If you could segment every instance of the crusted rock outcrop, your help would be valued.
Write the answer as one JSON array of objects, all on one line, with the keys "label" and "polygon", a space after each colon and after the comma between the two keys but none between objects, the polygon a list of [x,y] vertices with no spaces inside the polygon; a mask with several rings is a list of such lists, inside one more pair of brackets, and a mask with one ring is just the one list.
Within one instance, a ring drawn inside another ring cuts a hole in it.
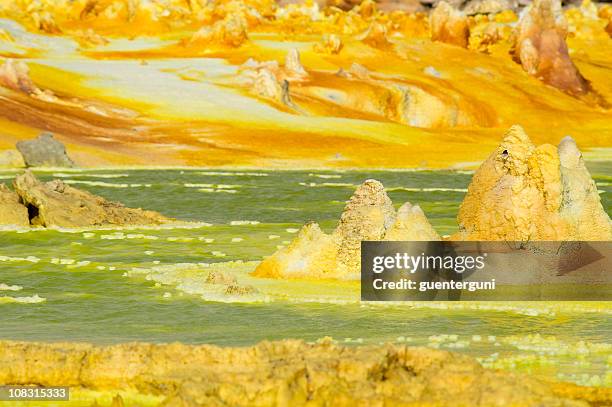
[{"label": "crusted rock outcrop", "polygon": [[160,344],[134,343],[109,346],[96,346],[89,344],[49,344],[0,341],[0,385],[21,385],[66,386],[110,392],[137,389],[139,393],[160,396],[164,406],[268,405],[323,405],[346,406],[354,405],[487,406],[568,406],[607,405],[612,400],[609,392],[569,384],[548,382],[529,376],[486,369],[471,357],[440,350],[392,345],[353,347],[338,346],[328,339],[312,345],[294,339],[274,342],[262,342],[252,347],[224,348],[210,345]]},{"label": "crusted rock outcrop", "polygon": [[222,20],[217,21],[211,26],[205,26],[195,33],[190,39],[189,44],[207,47],[222,46],[235,48],[240,46],[248,40],[247,26],[247,22],[238,15],[229,14]]},{"label": "crusted rock outcrop", "polygon": [[29,226],[30,222],[29,223],[28,211],[26,207],[21,204],[19,196],[14,192],[7,188],[5,184],[0,184],[0,225],[25,226]]},{"label": "crusted rock outcrop", "polygon": [[68,156],[64,144],[54,138],[52,134],[48,133],[44,133],[32,140],[21,141],[16,144],[17,148],[22,155],[27,167],[74,167],[74,162]]},{"label": "crusted rock outcrop", "polygon": [[572,236],[585,240],[612,240],[612,224],[607,214],[603,209],[596,184],[585,165],[581,153],[572,137],[566,137],[560,143],[558,149],[560,164],[560,178],[562,186],[562,191],[559,212],[562,219],[568,223]]},{"label": "crusted rock outcrop", "polygon": [[28,65],[22,61],[17,61],[9,58],[5,60],[4,64],[0,66],[0,85],[11,90],[25,94],[31,97],[45,102],[56,103],[67,103],[62,101],[51,91],[47,89],[42,89],[38,87],[30,77]]},{"label": "crusted rock outcrop", "polygon": [[34,84],[29,75],[29,68],[24,62],[11,59],[7,59],[0,67],[0,84],[3,86],[15,91],[29,94],[33,94],[39,91],[38,87]]},{"label": "crusted rock outcrop", "polygon": [[314,44],[313,49],[316,53],[330,54],[334,55],[340,53],[343,47],[343,43],[341,38],[335,34],[323,34],[321,41]]},{"label": "crusted rock outcrop", "polygon": [[524,13],[516,27],[514,35],[515,39],[513,50],[513,55],[527,73],[538,78],[548,84],[573,95],[583,95],[590,90],[589,82],[583,77],[571,60],[565,39],[567,35],[567,24],[561,10],[561,2],[557,0],[535,0]]},{"label": "crusted rock outcrop", "polygon": [[285,64],[281,67],[277,61],[266,61],[260,62],[250,58],[239,68],[240,75],[239,78],[240,85],[248,88],[251,93],[274,101],[296,110],[297,106],[292,102],[289,90],[291,82],[295,81],[299,82],[308,78],[308,73],[301,63],[298,49],[290,49],[285,58]]},{"label": "crusted rock outcrop", "polygon": [[387,195],[382,184],[375,180],[366,180],[354,193],[345,207],[337,227],[332,236],[338,243],[338,265],[341,269],[342,274],[352,274],[359,273],[360,261],[360,251],[361,241],[374,240],[382,240],[387,230],[395,221],[396,213],[391,200]]},{"label": "crusted rock outcrop", "polygon": [[396,88],[400,96],[397,106],[398,122],[415,127],[429,128],[446,127],[464,126],[472,124],[476,120],[463,110],[450,98],[443,95],[444,99],[426,91],[418,86],[400,86]]},{"label": "crusted rock outcrop", "polygon": [[293,48],[287,52],[285,63],[285,71],[290,75],[296,76],[300,78],[308,76],[308,75],[300,60],[300,55],[298,49]]},{"label": "crusted rock outcrop", "polygon": [[512,35],[512,28],[506,24],[486,21],[478,24],[470,28],[469,49],[485,53],[489,53],[494,45],[503,42],[509,42]]},{"label": "crusted rock outcrop", "polygon": [[441,1],[430,14],[430,21],[431,39],[434,41],[442,42],[466,48],[468,46],[469,32],[468,20],[465,14],[454,8],[445,1]]},{"label": "crusted rock outcrop", "polygon": [[334,232],[330,235],[323,232],[316,223],[310,223],[304,226],[293,241],[286,247],[279,250],[275,254],[261,262],[253,273],[254,276],[280,278],[330,278],[355,279],[359,277],[360,267],[360,243],[365,240],[439,240],[440,238],[430,225],[421,209],[408,203],[401,207],[397,214],[381,183],[374,180],[366,180],[355,192],[345,207],[338,225]]},{"label": "crusted rock outcrop", "polygon": [[412,13],[423,12],[426,10],[419,0],[382,0],[377,3],[378,10],[389,13],[395,11],[401,11],[407,13]]},{"label": "crusted rock outcrop", "polygon": [[510,10],[516,8],[518,2],[511,0],[471,0],[464,6],[463,11],[466,15],[485,14],[494,14],[502,12],[506,10]]},{"label": "crusted rock outcrop", "polygon": [[480,167],[474,176],[458,214],[460,232],[451,238],[458,240],[499,240],[518,241],[541,240],[612,240],[612,227],[608,216],[602,207],[597,189],[582,160],[580,153],[571,137],[564,139],[557,149],[550,145],[534,146],[522,128],[515,125],[506,134],[501,144]]},{"label": "crusted rock outcrop", "polygon": [[373,22],[364,33],[360,35],[358,39],[366,44],[371,46],[375,48],[382,48],[389,47],[391,44],[388,38],[387,33],[387,26],[378,22]]},{"label": "crusted rock outcrop", "polygon": [[279,81],[272,71],[264,68],[258,71],[252,86],[251,91],[257,95],[270,99],[290,107],[294,107],[293,103],[292,103],[289,91],[289,82],[285,79]]},{"label": "crusted rock outcrop", "polygon": [[29,222],[32,226],[55,227],[79,227],[139,225],[156,225],[166,223],[171,220],[155,212],[128,208],[119,203],[107,201],[103,198],[69,186],[58,180],[42,183],[30,171],[26,171],[24,174],[17,176],[14,182],[14,188],[29,215]]}]

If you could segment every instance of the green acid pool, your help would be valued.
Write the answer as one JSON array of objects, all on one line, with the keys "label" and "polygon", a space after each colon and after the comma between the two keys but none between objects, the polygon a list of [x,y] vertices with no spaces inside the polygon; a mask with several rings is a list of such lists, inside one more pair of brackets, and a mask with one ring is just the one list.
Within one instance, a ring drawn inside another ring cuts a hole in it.
[{"label": "green acid pool", "polygon": [[[376,344],[389,341],[447,349],[472,354],[487,366],[534,373],[582,384],[612,386],[612,302],[572,303],[494,303],[416,303],[377,305],[359,303],[356,284],[258,281],[247,275],[259,261],[290,241],[304,222],[316,220],[328,231],[333,229],[347,200],[360,182],[370,177],[382,181],[396,206],[407,201],[420,204],[439,234],[451,234],[456,230],[455,216],[472,174],[459,171],[283,171],[251,170],[235,171],[191,169],[187,170],[100,170],[36,173],[43,179],[60,178],[75,186],[134,207],[145,207],[182,220],[199,222],[190,227],[119,230],[0,230],[0,339],[39,341],[83,341],[102,343],[134,341],[204,343],[232,346],[250,345],[262,340],[297,338],[312,341],[328,336],[347,344]],[[230,301],[199,289],[197,276],[209,267],[235,273],[267,294]],[[606,169],[593,171],[606,211],[612,212],[612,179]],[[14,172],[0,172],[0,182],[11,182]]]}]

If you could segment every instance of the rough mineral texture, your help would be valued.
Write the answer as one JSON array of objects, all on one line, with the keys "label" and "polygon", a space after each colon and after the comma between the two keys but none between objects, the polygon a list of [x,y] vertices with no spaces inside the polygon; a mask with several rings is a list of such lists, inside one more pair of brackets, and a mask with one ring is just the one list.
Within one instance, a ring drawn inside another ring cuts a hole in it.
[{"label": "rough mineral texture", "polygon": [[587,93],[590,89],[589,83],[580,73],[570,58],[567,45],[565,39],[567,35],[567,24],[561,10],[561,4],[559,0],[535,0],[529,7],[523,15],[516,27],[515,34],[515,41],[513,51],[514,57],[522,66],[525,71],[546,83],[573,95],[581,95]]},{"label": "rough mineral texture", "polygon": [[461,126],[469,125],[476,120],[464,110],[459,108],[452,98],[442,98],[426,91],[416,86],[402,86],[397,88],[400,95],[397,109],[399,122],[415,127],[430,128],[437,128]]},{"label": "rough mineral texture", "polygon": [[429,222],[421,208],[417,205],[412,205],[407,202],[399,208],[396,219],[392,226],[388,229],[383,240],[398,241],[415,241],[422,240],[431,241],[442,240]]},{"label": "rough mineral texture", "polygon": [[387,28],[385,25],[375,22],[369,26],[369,28],[358,38],[366,44],[371,46],[375,48],[384,48],[390,46],[391,44],[388,39],[387,34]]},{"label": "rough mineral texture", "polygon": [[585,240],[612,240],[612,224],[607,214],[603,209],[596,184],[586,167],[581,154],[574,140],[570,137],[565,137],[559,145],[558,152],[560,163],[560,176],[562,184],[562,192],[559,210],[561,218],[568,223],[573,237]]},{"label": "rough mineral texture", "polygon": [[333,236],[339,245],[338,256],[338,263],[344,273],[359,273],[360,261],[360,252],[361,242],[365,240],[383,240],[387,229],[394,223],[396,215],[395,210],[381,183],[375,180],[366,180],[354,193],[345,207]]},{"label": "rough mineral texture", "polygon": [[30,219],[29,223],[34,226],[53,227],[87,227],[111,225],[155,225],[165,223],[171,220],[155,212],[128,208],[119,203],[111,202],[82,190],[70,187],[59,180],[52,181],[45,183],[40,182],[30,171],[26,171],[24,174],[17,176],[14,182],[15,190],[19,196],[21,201],[28,209]]},{"label": "rough mineral texture", "polygon": [[189,44],[207,47],[213,47],[217,46],[230,47],[239,47],[248,40],[247,25],[243,18],[237,15],[229,15],[224,19],[218,21],[209,27],[205,26],[194,34],[191,38]]},{"label": "rough mineral texture", "polygon": [[552,145],[534,146],[522,128],[515,125],[506,134],[501,144],[481,166],[475,174],[458,214],[460,232],[452,237],[453,240],[501,240],[518,241],[541,240],[612,240],[612,227],[608,216],[602,207],[596,186],[582,160],[580,152],[571,138],[564,139],[556,150]]},{"label": "rough mineral texture", "polygon": [[468,44],[469,30],[467,17],[461,12],[455,9],[445,1],[441,1],[430,15],[431,40],[437,41],[459,46],[466,48]]},{"label": "rough mineral texture", "polygon": [[481,14],[494,14],[502,12],[505,10],[510,10],[516,7],[516,1],[508,0],[470,0],[464,7],[462,11],[468,15]]},{"label": "rough mineral texture", "polygon": [[304,77],[308,75],[300,60],[300,55],[298,49],[292,48],[294,49],[289,50],[286,56],[285,63],[285,70],[290,74],[297,77]]},{"label": "rough mineral texture", "polygon": [[280,250],[260,264],[253,274],[258,277],[277,278],[336,278],[338,245],[331,236],[322,231],[317,223],[311,222],[302,227],[294,240],[286,247]]},{"label": "rough mineral texture", "polygon": [[263,342],[255,346],[242,348],[224,348],[207,345],[193,346],[176,343],[165,345],[137,343],[101,347],[88,344],[53,344],[10,342],[0,342],[0,385],[21,385],[66,386],[103,391],[135,390],[140,393],[165,397],[161,406],[219,406],[223,405],[278,406],[332,405],[337,406],[373,405],[434,406],[573,406],[606,405],[612,401],[612,393],[607,389],[596,389],[561,383],[546,382],[527,376],[485,369],[470,357],[439,350],[391,345],[349,348],[335,345],[327,339],[313,345],[293,339],[275,342]]},{"label": "rough mineral texture", "polygon": [[0,67],[0,84],[5,87],[18,92],[22,92],[28,94],[34,94],[38,89],[31,79],[30,79],[28,66],[23,61],[16,61],[12,59],[7,59]]},{"label": "rough mineral texture", "polygon": [[26,166],[22,154],[15,150],[6,150],[4,151],[0,151],[0,168],[22,168]]},{"label": "rough mineral texture", "polygon": [[408,13],[412,13],[421,12],[425,11],[425,7],[417,0],[382,0],[377,3],[378,8],[382,11],[386,12],[401,11]]},{"label": "rough mineral texture", "polygon": [[318,53],[328,54],[332,54],[332,55],[340,53],[343,47],[343,43],[341,38],[335,34],[323,34],[321,41],[317,43],[313,46],[313,50]]},{"label": "rough mineral texture", "polygon": [[52,134],[47,133],[43,133],[33,140],[21,141],[16,144],[17,148],[22,155],[24,159],[26,166],[31,167],[74,167],[74,162],[68,156],[64,145],[59,141],[54,138]]},{"label": "rough mineral texture", "polygon": [[512,28],[505,24],[487,21],[470,28],[469,49],[481,52],[488,53],[490,52],[492,47],[497,44],[503,42],[510,42],[510,38],[512,37]]},{"label": "rough mineral texture", "polygon": [[28,211],[26,207],[21,204],[19,196],[14,192],[8,189],[5,184],[0,184],[0,225],[25,226],[29,226],[30,222],[29,223]]},{"label": "rough mineral texture", "polygon": [[429,223],[421,209],[408,203],[401,207],[397,214],[381,183],[375,180],[366,180],[355,192],[345,207],[338,225],[334,232],[330,235],[323,232],[316,223],[306,224],[291,243],[260,263],[252,275],[259,277],[288,278],[329,278],[352,279],[359,278],[360,268],[360,252],[361,242],[365,240],[439,240],[440,238]]}]

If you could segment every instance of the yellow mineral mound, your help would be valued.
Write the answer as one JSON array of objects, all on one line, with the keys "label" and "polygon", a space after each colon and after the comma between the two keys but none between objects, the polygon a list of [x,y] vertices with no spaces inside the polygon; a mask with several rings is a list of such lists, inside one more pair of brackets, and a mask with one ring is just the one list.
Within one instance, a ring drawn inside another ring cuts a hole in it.
[{"label": "yellow mineral mound", "polygon": [[512,28],[506,24],[496,22],[484,21],[486,22],[479,23],[470,28],[469,45],[469,49],[481,52],[488,53],[491,51],[492,46],[501,42],[506,42],[511,38],[512,32]]},{"label": "yellow mineral mound", "polygon": [[571,234],[569,238],[573,238],[577,240],[612,240],[612,225],[610,219],[602,206],[596,183],[591,177],[586,167],[581,154],[574,140],[570,137],[566,137],[560,143],[558,149],[560,164],[560,177],[562,185],[562,197],[559,211],[562,219],[569,224]]},{"label": "yellow mineral mound", "polygon": [[29,68],[24,62],[7,59],[4,64],[0,66],[0,84],[3,86],[15,91],[25,93],[29,95],[38,92],[38,88],[31,79],[29,75]]},{"label": "yellow mineral mound", "polygon": [[522,66],[525,71],[546,83],[573,95],[584,95],[591,89],[589,83],[580,73],[570,58],[567,45],[565,40],[567,35],[567,23],[562,13],[560,0],[535,0],[524,14],[516,27],[513,53],[514,57]]},{"label": "yellow mineral mound", "polygon": [[501,144],[480,167],[474,176],[458,213],[459,232],[450,239],[457,240],[496,240],[519,241],[542,240],[612,240],[612,225],[608,216],[602,207],[596,186],[584,164],[581,154],[573,140],[568,137],[561,142],[558,149],[546,144],[535,147],[520,126],[513,126],[506,134]]},{"label": "yellow mineral mound", "polygon": [[47,89],[40,89],[31,78],[28,65],[22,61],[10,59],[6,59],[3,65],[0,65],[0,86],[10,89],[16,92],[22,93],[39,100],[45,102],[61,103],[67,105],[75,105],[74,103],[61,101],[53,92]]},{"label": "yellow mineral mound", "polygon": [[441,240],[440,237],[429,222],[421,208],[417,205],[413,205],[408,202],[399,208],[395,222],[386,232],[383,240],[392,241],[421,241],[432,241]]},{"label": "yellow mineral mound", "polygon": [[381,183],[375,180],[366,180],[355,192],[344,209],[337,227],[331,235],[324,233],[315,222],[306,224],[290,244],[262,262],[252,274],[258,277],[287,278],[321,278],[358,279],[360,274],[360,243],[365,240],[375,241],[386,240],[441,240],[428,221],[420,207],[406,203],[396,212]]},{"label": "yellow mineral mound", "polygon": [[470,0],[465,6],[463,10],[466,14],[470,15],[481,14],[495,14],[500,13],[507,10],[510,10],[516,6],[516,1],[512,0]]},{"label": "yellow mineral mound", "polygon": [[445,1],[441,1],[430,15],[430,20],[431,40],[437,41],[459,46],[466,48],[468,45],[469,31],[468,20],[465,14],[455,9]]},{"label": "yellow mineral mound", "polygon": [[313,50],[318,53],[335,55],[339,53],[342,49],[343,45],[342,39],[338,35],[334,34],[323,34],[321,41],[317,43],[313,46]]},{"label": "yellow mineral mound", "polygon": [[391,44],[388,39],[387,34],[387,28],[385,25],[378,22],[373,22],[363,34],[359,38],[362,42],[375,48],[385,48],[390,46]]},{"label": "yellow mineral mound", "polygon": [[211,26],[204,26],[191,37],[188,44],[192,46],[212,47],[217,46],[234,47],[238,47],[248,40],[247,25],[245,21],[238,16],[230,15],[224,19],[216,22]]}]

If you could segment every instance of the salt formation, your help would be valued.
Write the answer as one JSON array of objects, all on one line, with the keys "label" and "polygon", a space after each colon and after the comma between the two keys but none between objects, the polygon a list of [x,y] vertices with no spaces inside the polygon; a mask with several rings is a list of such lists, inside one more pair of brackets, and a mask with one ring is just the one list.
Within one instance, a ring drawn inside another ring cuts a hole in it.
[{"label": "salt formation", "polygon": [[314,344],[308,344],[298,340],[266,341],[250,347],[221,347],[209,345],[134,343],[100,346],[84,343],[43,343],[0,341],[0,385],[16,385],[67,386],[83,389],[86,394],[91,390],[115,397],[115,406],[124,405],[119,393],[138,394],[158,396],[160,405],[169,406],[273,405],[290,406],[333,405],[469,406],[480,407],[505,406],[565,406],[610,405],[610,391],[539,379],[535,377],[485,368],[470,356],[434,349],[396,345],[346,347],[337,345],[327,338]]},{"label": "salt formation", "polygon": [[562,191],[560,208],[560,216],[568,223],[574,237],[586,240],[612,240],[612,225],[610,219],[602,206],[596,184],[586,167],[581,154],[574,140],[570,137],[566,137],[560,143],[558,149],[560,164],[560,175],[562,186]]},{"label": "salt formation", "polygon": [[6,59],[4,64],[0,66],[0,85],[1,85],[14,91],[26,94],[41,101],[52,102],[57,102],[58,98],[49,90],[43,90],[37,87],[30,77],[28,65],[23,62],[10,59]]},{"label": "salt formation", "polygon": [[0,84],[3,86],[18,92],[25,93],[29,95],[35,93],[39,90],[29,76],[29,68],[24,62],[11,59],[7,59],[4,64],[0,66]]},{"label": "salt formation", "polygon": [[26,207],[21,204],[19,196],[14,192],[8,189],[5,184],[0,184],[0,225],[23,226],[29,226],[30,222],[29,223],[28,211]]},{"label": "salt formation", "polygon": [[430,225],[420,207],[406,204],[396,212],[381,183],[374,180],[366,180],[355,192],[345,207],[336,230],[330,235],[323,232],[316,223],[310,223],[304,226],[290,244],[262,262],[253,273],[254,276],[280,278],[330,278],[353,279],[359,278],[360,268],[360,246],[362,240],[439,240],[440,238]]},{"label": "salt formation", "polygon": [[516,0],[471,0],[464,6],[463,11],[466,15],[485,14],[494,14],[502,12],[506,10],[510,10],[517,7]]},{"label": "salt formation", "polygon": [[474,120],[469,115],[466,111],[460,109],[452,99],[447,97],[444,100],[416,86],[402,86],[397,88],[400,94],[399,102],[396,108],[399,122],[415,127],[430,128],[463,126],[472,124]]},{"label": "salt formation", "polygon": [[90,27],[86,30],[80,30],[75,33],[75,38],[82,46],[87,47],[101,46],[108,45],[110,41],[94,31]]},{"label": "salt formation", "polygon": [[506,134],[501,144],[480,167],[474,176],[458,214],[459,231],[451,240],[498,240],[519,241],[542,240],[612,240],[612,227],[610,219],[602,207],[597,189],[573,140],[567,137],[560,144],[558,150],[547,144],[535,147],[521,127],[515,125]]},{"label": "salt formation", "polygon": [[281,68],[277,61],[269,61],[259,62],[252,59],[247,60],[239,69],[240,74],[239,79],[241,85],[249,87],[251,92],[259,96],[275,101],[293,109],[297,109],[291,98],[289,91],[290,81],[302,81],[308,78],[308,74],[301,63],[298,49],[291,49],[287,54],[285,60],[285,65]]},{"label": "salt formation", "polygon": [[407,13],[414,13],[421,12],[425,11],[425,7],[417,0],[382,0],[377,3],[377,6],[381,11],[389,13],[395,11],[401,11]]},{"label": "salt formation", "polygon": [[590,89],[589,83],[580,73],[571,60],[565,40],[567,33],[566,22],[562,13],[560,0],[535,0],[525,11],[516,27],[513,51],[514,58],[520,63],[525,71],[546,83],[573,95],[581,95],[587,93]]},{"label": "salt formation", "polygon": [[428,241],[433,241],[440,240],[440,236],[433,228],[427,219],[422,209],[417,205],[413,205],[408,202],[399,208],[395,222],[391,226],[385,233],[384,240],[393,241],[417,241],[421,240]]},{"label": "salt formation", "polygon": [[19,197],[19,201],[29,217],[28,223],[34,226],[53,227],[83,227],[117,225],[156,225],[166,223],[171,220],[155,212],[128,208],[118,203],[108,201],[103,198],[69,186],[58,180],[42,183],[28,170],[24,174],[17,176],[14,182],[15,191]]},{"label": "salt formation", "polygon": [[247,28],[247,24],[243,19],[236,15],[228,15],[225,19],[217,21],[211,26],[205,26],[195,33],[188,42],[193,45],[210,46],[218,46],[218,45],[235,48],[240,46],[248,40]]},{"label": "salt formation", "polygon": [[46,33],[51,34],[59,34],[63,31],[60,29],[51,13],[47,11],[43,11],[41,12],[35,12],[31,15],[35,25],[38,29]]},{"label": "salt formation", "polygon": [[266,69],[263,69],[258,72],[253,85],[253,91],[257,94],[261,96],[279,101],[283,101],[285,97],[282,84],[278,82],[275,76],[271,71]]},{"label": "salt formation", "polygon": [[252,86],[252,91],[258,95],[273,100],[289,107],[294,107],[293,103],[292,103],[289,91],[289,82],[284,78],[281,83],[277,78],[273,71],[265,68],[258,71]]},{"label": "salt formation", "polygon": [[469,30],[467,17],[461,12],[455,9],[445,1],[441,1],[431,13],[430,18],[431,39],[433,40],[463,47],[468,47]]},{"label": "salt formation", "polygon": [[375,48],[384,48],[390,46],[391,44],[388,39],[387,34],[387,27],[383,24],[377,22],[373,22],[363,34],[359,38],[362,42]]},{"label": "salt formation", "polygon": [[486,21],[475,25],[474,27],[470,28],[469,45],[469,49],[481,52],[488,53],[491,51],[492,46],[499,43],[508,41],[512,34],[512,29],[506,24]]},{"label": "salt formation", "polygon": [[340,53],[343,47],[343,43],[341,39],[338,35],[332,34],[323,34],[321,41],[317,43],[313,46],[313,50],[318,53],[328,54],[332,54],[332,55]]},{"label": "salt formation", "polygon": [[292,48],[294,49],[289,50],[286,56],[285,63],[285,73],[289,76],[293,76],[299,78],[304,78],[308,75],[300,60],[300,55],[298,49]]}]

